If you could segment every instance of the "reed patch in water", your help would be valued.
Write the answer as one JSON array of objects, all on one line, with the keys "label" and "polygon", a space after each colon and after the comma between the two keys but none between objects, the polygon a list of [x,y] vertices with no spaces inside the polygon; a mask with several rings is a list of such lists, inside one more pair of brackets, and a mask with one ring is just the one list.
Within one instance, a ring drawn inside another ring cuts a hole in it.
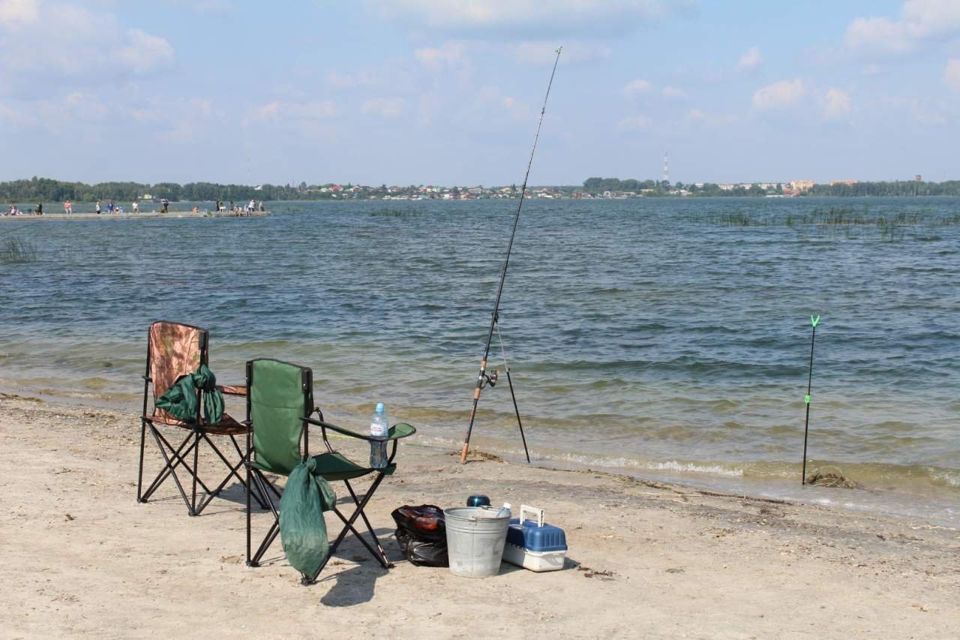
[{"label": "reed patch in water", "polygon": [[0,248],[0,264],[15,264],[36,262],[38,254],[35,244],[19,238],[6,238]]}]

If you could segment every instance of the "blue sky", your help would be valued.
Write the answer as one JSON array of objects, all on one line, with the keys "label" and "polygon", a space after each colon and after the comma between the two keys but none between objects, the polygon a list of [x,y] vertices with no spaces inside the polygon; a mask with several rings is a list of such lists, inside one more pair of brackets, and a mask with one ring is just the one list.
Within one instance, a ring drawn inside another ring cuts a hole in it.
[{"label": "blue sky", "polygon": [[767,0],[389,0],[260,2],[233,0],[0,0],[0,180],[37,176],[92,182],[111,180],[264,183],[511,184],[522,180],[556,46],[564,45],[531,178],[532,184],[579,184],[589,176],[659,178],[667,151],[672,181],[759,181],[923,178],[930,180],[960,178],[955,158],[960,127],[960,0],[902,0],[774,2]]}]

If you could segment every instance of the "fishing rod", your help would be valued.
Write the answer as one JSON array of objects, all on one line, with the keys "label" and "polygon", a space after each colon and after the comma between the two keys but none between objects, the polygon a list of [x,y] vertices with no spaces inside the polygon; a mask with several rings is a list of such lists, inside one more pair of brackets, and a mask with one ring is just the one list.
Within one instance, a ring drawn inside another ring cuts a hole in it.
[{"label": "fishing rod", "polygon": [[820,321],[820,315],[815,316],[811,315],[810,320],[812,327],[812,333],[809,363],[808,388],[804,400],[806,406],[805,423],[803,452],[802,475],[802,485],[805,485],[806,477],[806,473],[808,430],[810,410],[812,381],[813,361],[814,348],[816,328]]},{"label": "fishing rod", "polygon": [[[476,416],[481,390],[486,386],[494,387],[497,380],[497,371],[487,375],[487,362],[494,333],[498,326],[500,304],[506,275],[527,187],[528,180],[539,138],[547,103],[562,49],[560,46],[556,51],[556,56],[543,103],[536,133],[521,190],[519,202],[513,223],[512,231],[501,272],[488,335],[473,396],[473,403],[469,423],[466,432],[460,458],[461,464],[465,463],[469,448],[469,444]],[[530,459],[508,365],[504,353],[505,370],[523,444],[527,462],[530,463]]]}]

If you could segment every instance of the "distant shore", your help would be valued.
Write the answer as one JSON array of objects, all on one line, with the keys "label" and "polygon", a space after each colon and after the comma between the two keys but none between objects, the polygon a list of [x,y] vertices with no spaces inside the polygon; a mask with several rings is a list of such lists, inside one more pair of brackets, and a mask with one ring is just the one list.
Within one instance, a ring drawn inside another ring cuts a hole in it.
[{"label": "distant shore", "polygon": [[103,213],[99,214],[86,212],[82,213],[64,214],[63,213],[38,215],[34,214],[27,214],[11,216],[7,215],[0,216],[0,221],[32,220],[41,221],[87,220],[115,220],[120,219],[125,220],[148,219],[193,218],[257,217],[269,216],[269,211],[240,212],[240,213],[225,211],[221,212],[205,211],[171,211],[163,212],[155,211],[153,212],[125,213]]}]

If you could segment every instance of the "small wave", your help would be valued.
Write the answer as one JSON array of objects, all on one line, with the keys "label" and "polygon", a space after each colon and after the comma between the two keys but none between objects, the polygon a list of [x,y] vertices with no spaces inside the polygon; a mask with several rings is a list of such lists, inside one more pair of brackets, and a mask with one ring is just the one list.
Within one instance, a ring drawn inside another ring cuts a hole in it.
[{"label": "small wave", "polygon": [[686,473],[699,473],[724,476],[729,477],[743,477],[743,470],[738,468],[728,468],[717,465],[700,465],[692,463],[683,463],[676,461],[669,461],[666,462],[646,464],[646,468],[651,470],[660,471],[670,471]]},{"label": "small wave", "polygon": [[934,482],[943,483],[951,487],[960,488],[960,473],[952,472],[941,470],[931,470],[930,475],[931,478]]}]

